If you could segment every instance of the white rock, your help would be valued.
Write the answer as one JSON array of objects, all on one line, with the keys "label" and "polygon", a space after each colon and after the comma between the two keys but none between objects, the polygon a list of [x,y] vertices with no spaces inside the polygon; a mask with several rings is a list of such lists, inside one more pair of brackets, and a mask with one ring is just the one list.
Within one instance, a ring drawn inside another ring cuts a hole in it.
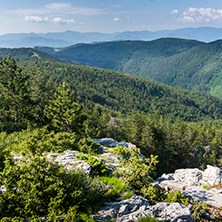
[{"label": "white rock", "polygon": [[199,200],[212,206],[217,207],[222,207],[222,189],[218,189],[214,188],[204,189],[203,187],[199,186],[192,186],[187,188],[186,189],[186,190],[182,192],[184,195],[189,197],[193,200]]},{"label": "white rock", "polygon": [[212,186],[215,185],[217,185],[222,182],[221,181],[222,177],[221,170],[220,168],[209,165],[207,165],[207,169],[205,171],[204,169],[203,175],[203,179],[202,177],[203,182],[202,183],[206,182],[207,183]]},{"label": "white rock", "polygon": [[159,186],[167,191],[170,190],[177,190],[181,191],[185,190],[186,187],[184,183],[179,182],[172,180],[165,180],[161,182],[160,181]]},{"label": "white rock", "polygon": [[181,182],[189,186],[198,185],[200,184],[200,179],[201,181],[203,172],[200,170],[196,168],[191,169],[189,168],[187,169],[179,169],[175,171],[174,176],[175,181]]},{"label": "white rock", "polygon": [[114,147],[116,146],[116,141],[114,139],[110,138],[103,138],[99,139],[90,139],[93,141],[97,143],[105,146]]}]

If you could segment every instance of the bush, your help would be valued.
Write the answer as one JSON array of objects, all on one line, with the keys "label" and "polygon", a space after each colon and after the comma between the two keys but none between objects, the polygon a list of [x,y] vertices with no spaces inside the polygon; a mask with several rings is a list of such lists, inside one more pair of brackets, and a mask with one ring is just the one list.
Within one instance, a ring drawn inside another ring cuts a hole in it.
[{"label": "bush", "polygon": [[124,147],[117,145],[119,146],[116,146],[113,150],[115,154],[120,155],[121,155],[125,158],[129,158],[130,157],[130,153],[128,148]]},{"label": "bush", "polygon": [[143,217],[138,220],[138,222],[157,222],[160,220],[157,220],[157,219],[150,216],[146,216],[148,217]]},{"label": "bush", "polygon": [[157,160],[157,156],[155,156],[151,155],[150,158],[146,158],[144,162],[144,160],[140,155],[140,150],[137,148],[133,147],[128,151],[132,154],[131,155],[128,159],[121,158],[120,164],[122,168],[115,171],[114,174],[121,177],[123,181],[127,184],[128,187],[135,190],[140,191],[143,186],[149,186],[150,182],[152,179],[151,175],[155,173],[155,167],[158,162]]},{"label": "bush", "polygon": [[122,200],[130,199],[134,194],[134,192],[133,191],[130,191],[126,192],[122,198]]},{"label": "bush", "polygon": [[103,161],[99,159],[87,154],[78,154],[80,155],[76,155],[76,158],[80,160],[83,160],[88,163],[91,167],[91,175],[94,176],[105,176],[109,175],[110,171],[106,166],[104,162],[101,162]]},{"label": "bush", "polygon": [[162,201],[162,195],[163,195],[162,191],[158,189],[158,188],[151,185],[147,186],[145,186],[142,188],[140,193],[145,197],[148,199],[151,204],[156,204],[158,202]]},{"label": "bush", "polygon": [[166,194],[166,196],[164,200],[164,202],[172,203],[177,202],[182,204],[186,206],[188,206],[189,202],[189,199],[188,198],[184,196],[185,195],[181,193],[177,190],[175,191],[170,191],[170,192]]},{"label": "bush", "polygon": [[78,148],[77,141],[77,137],[75,133],[60,132],[56,133],[54,131],[50,132],[45,128],[43,128],[37,130],[38,134],[32,135],[21,143],[20,145],[23,149],[24,150],[31,152],[33,154],[47,152],[62,152],[69,149],[72,150],[79,150]]},{"label": "bush", "polygon": [[15,132],[11,134],[7,135],[6,133],[0,133],[0,146],[2,146],[9,150],[9,151],[13,151],[26,154],[28,152],[33,154],[37,153],[48,152],[61,152],[68,149],[73,150],[79,150],[77,137],[75,133],[71,133],[63,132],[56,133],[53,131],[49,132],[46,127],[42,127],[44,128],[38,128],[34,129],[30,128],[21,132]]},{"label": "bush", "polygon": [[78,145],[80,151],[88,154],[96,154],[100,153],[99,150],[99,145],[93,141],[90,140],[92,139],[87,138],[83,138],[79,140]]},{"label": "bush", "polygon": [[107,192],[106,194],[109,199],[114,200],[118,197],[119,197],[123,194],[122,193],[126,191],[126,185],[122,180],[115,177],[114,177],[102,176],[104,177],[99,177],[99,180],[103,183],[107,185],[106,188],[107,186]]},{"label": "bush", "polygon": [[[39,219],[40,216],[48,215],[51,221],[67,221],[65,215],[74,221],[78,219],[80,213],[89,213],[96,209],[104,200],[103,192],[101,191],[101,187],[96,184],[90,179],[81,174],[74,172],[68,172],[62,167],[49,162],[42,157],[35,155],[31,160],[21,161],[16,164],[7,159],[4,171],[0,175],[1,186],[3,184],[6,188],[6,192],[0,194],[1,210],[0,219],[7,221],[8,217],[12,222],[17,217],[27,220],[35,221],[33,218]],[[58,220],[55,218],[62,218],[65,220]]]}]

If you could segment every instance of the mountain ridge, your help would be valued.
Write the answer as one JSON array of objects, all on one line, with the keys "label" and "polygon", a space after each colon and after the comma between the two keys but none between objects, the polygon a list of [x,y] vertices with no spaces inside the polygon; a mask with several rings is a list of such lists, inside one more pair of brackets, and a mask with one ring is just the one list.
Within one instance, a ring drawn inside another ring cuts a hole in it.
[{"label": "mountain ridge", "polygon": [[[211,42],[222,38],[222,28],[204,27],[197,28],[184,28],[172,30],[146,31],[129,31],[109,33],[91,32],[66,31],[64,32],[38,33],[15,33],[0,35],[0,47],[13,48],[42,46],[57,47],[65,47],[79,43],[86,43],[99,42],[114,41],[135,40],[139,40],[150,41],[155,39],[164,38],[174,38],[191,39],[199,41],[207,42]],[[32,40],[33,37],[38,38],[39,43]]]}]

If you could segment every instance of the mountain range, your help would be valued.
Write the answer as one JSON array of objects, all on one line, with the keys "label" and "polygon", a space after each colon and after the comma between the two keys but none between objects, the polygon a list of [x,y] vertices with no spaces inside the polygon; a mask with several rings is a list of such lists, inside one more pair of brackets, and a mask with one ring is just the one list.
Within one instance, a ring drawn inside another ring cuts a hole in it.
[{"label": "mountain range", "polygon": [[87,43],[100,42],[111,41],[134,40],[152,40],[160,38],[166,38],[170,37],[175,38],[190,39],[194,39],[199,41],[208,42],[214,41],[222,38],[222,28],[204,27],[198,28],[186,28],[173,30],[149,31],[131,31],[112,33],[103,33],[95,32],[83,33],[75,31],[71,31],[52,33],[27,33],[9,34],[5,34],[0,36],[0,48],[10,48],[31,47],[38,46],[61,47],[65,47],[79,43]]}]

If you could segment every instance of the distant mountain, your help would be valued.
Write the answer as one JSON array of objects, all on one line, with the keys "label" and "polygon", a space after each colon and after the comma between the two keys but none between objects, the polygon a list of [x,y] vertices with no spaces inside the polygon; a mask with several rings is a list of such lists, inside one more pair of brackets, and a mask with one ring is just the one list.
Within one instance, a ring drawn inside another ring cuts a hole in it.
[{"label": "distant mountain", "polygon": [[217,40],[222,38],[222,28],[202,27],[198,28],[188,28],[172,30],[165,30],[153,32],[149,31],[130,31],[114,33],[109,34],[96,32],[83,33],[75,31],[71,31],[52,33],[32,33],[6,34],[0,36],[0,48],[3,47],[17,48],[24,47],[45,46],[54,47],[65,47],[79,43],[83,43],[102,42],[111,41],[134,40],[154,40],[160,38],[165,38],[169,37],[176,38],[191,39],[205,42],[209,42]]},{"label": "distant mountain", "polygon": [[62,58],[76,61],[93,66],[120,71],[123,72],[138,75],[150,80],[174,86],[191,90],[198,90],[205,91],[215,96],[222,98],[222,40],[214,41],[216,42],[207,43],[191,40],[176,39],[170,38],[165,38],[152,41],[125,41],[111,42],[96,44],[79,44],[58,50],[55,50],[47,48],[36,48],[38,49]]}]

